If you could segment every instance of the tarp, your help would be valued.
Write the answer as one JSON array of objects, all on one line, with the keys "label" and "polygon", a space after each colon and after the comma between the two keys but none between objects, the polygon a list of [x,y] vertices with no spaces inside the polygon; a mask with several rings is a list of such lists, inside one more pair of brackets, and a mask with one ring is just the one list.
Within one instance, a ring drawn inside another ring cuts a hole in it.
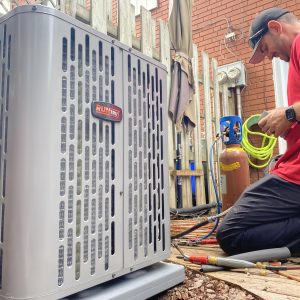
[{"label": "tarp", "polygon": [[177,128],[180,129],[183,123],[189,131],[196,126],[196,118],[193,101],[194,87],[194,81],[191,60],[193,52],[192,49],[192,0],[173,0],[173,4],[169,20],[169,27],[171,43],[172,46],[175,51],[175,55],[173,63],[172,73],[171,80],[172,78],[169,105],[169,110],[172,115],[173,120],[176,124]]}]

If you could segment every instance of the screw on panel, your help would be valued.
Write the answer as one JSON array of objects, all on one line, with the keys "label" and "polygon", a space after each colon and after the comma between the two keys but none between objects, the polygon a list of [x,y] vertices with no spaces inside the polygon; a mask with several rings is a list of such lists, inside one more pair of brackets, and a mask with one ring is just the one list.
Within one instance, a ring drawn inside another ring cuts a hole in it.
[{"label": "screw on panel", "polygon": [[33,6],[32,9],[32,11],[36,11],[37,10],[37,6]]},{"label": "screw on panel", "polygon": [[123,194],[123,191],[120,191],[120,196],[124,195]]},{"label": "screw on panel", "polygon": [[116,276],[116,274],[112,274],[112,278],[115,278]]},{"label": "screw on panel", "polygon": [[130,271],[131,273],[134,269],[132,266],[130,269]]}]

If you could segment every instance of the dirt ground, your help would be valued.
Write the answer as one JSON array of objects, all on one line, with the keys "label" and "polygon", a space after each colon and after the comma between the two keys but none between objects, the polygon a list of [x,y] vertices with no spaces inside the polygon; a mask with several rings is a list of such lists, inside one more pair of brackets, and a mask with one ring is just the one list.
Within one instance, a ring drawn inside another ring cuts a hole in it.
[{"label": "dirt ground", "polygon": [[208,276],[204,274],[200,274],[192,270],[186,268],[186,277],[185,281],[181,284],[167,291],[156,296],[151,298],[151,300],[193,300],[232,300],[256,300],[260,299],[237,287],[230,286],[223,281],[213,279]]}]

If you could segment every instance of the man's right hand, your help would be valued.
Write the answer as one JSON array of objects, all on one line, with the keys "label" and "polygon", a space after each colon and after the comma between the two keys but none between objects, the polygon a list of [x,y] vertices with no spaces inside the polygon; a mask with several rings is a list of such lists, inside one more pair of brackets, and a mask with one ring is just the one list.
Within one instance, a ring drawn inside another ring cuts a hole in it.
[{"label": "man's right hand", "polygon": [[292,124],[292,123],[287,120],[285,114],[285,112],[286,108],[276,108],[274,109],[268,112],[268,113],[265,117],[260,120],[258,124],[262,131],[269,135],[274,134],[275,137],[282,136],[284,136],[286,133],[290,128]]}]

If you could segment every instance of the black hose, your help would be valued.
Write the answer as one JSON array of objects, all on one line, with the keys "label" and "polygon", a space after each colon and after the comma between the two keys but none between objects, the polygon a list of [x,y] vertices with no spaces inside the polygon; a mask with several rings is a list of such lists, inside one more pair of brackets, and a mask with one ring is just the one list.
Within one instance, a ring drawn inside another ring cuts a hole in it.
[{"label": "black hose", "polygon": [[197,206],[190,208],[180,208],[176,209],[172,208],[170,210],[171,213],[176,214],[194,214],[201,211],[206,210],[208,210],[212,208],[216,207],[217,203],[213,202],[215,203],[204,204],[204,205]]},{"label": "black hose", "polygon": [[173,236],[171,236],[171,239],[176,239],[188,234],[193,231],[199,228],[200,227],[201,227],[208,224],[209,222],[209,220],[205,220],[201,222],[184,231]]},{"label": "black hose", "polygon": [[[228,257],[228,258],[245,260],[251,262],[262,262],[272,260],[285,259],[291,257],[291,253],[289,249],[287,247],[283,247],[281,248],[277,248],[260,250],[256,251],[248,252],[231,256]],[[200,270],[203,272],[212,272],[221,271],[225,269],[223,267],[208,265],[202,265]]]}]

